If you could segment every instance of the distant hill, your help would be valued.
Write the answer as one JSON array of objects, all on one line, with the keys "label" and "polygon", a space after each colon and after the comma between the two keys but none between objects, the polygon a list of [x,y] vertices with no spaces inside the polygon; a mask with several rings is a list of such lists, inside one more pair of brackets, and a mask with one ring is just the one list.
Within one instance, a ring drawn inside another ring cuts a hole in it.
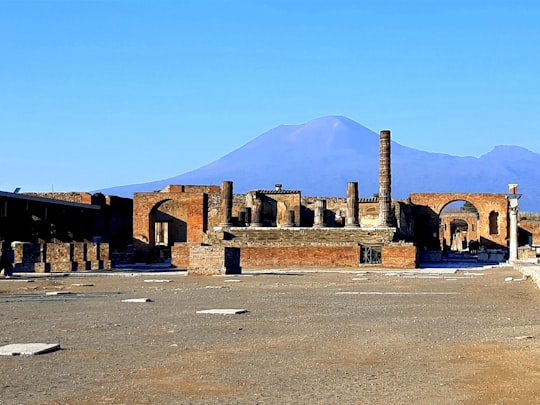
[{"label": "distant hill", "polygon": [[[327,116],[299,125],[282,125],[262,134],[240,148],[203,167],[171,178],[140,184],[128,185],[98,190],[105,194],[132,197],[133,193],[159,190],[170,184],[209,184],[220,185],[223,180],[234,181],[234,193],[243,193],[255,189],[272,189],[276,183],[282,183],[284,189],[300,189],[305,196],[338,197],[346,195],[347,181],[358,181],[360,197],[369,197],[378,192],[379,162],[379,134],[345,117],[337,116]],[[392,198],[407,198],[411,192],[468,192],[507,193],[508,183],[518,183],[520,192],[523,196],[520,205],[522,211],[540,211],[540,155],[518,146],[497,146],[490,152],[480,157],[461,157],[445,154],[425,152],[392,142],[391,149],[392,179]]]}]

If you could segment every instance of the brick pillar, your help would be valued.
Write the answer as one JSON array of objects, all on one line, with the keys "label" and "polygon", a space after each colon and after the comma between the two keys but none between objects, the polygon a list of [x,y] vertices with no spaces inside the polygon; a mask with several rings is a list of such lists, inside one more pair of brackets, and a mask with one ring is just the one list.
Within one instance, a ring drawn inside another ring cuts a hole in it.
[{"label": "brick pillar", "polygon": [[315,201],[314,222],[313,226],[318,228],[326,226],[325,221],[326,200],[325,200],[320,199]]},{"label": "brick pillar", "polygon": [[386,227],[391,226],[391,132],[388,130],[382,130],[380,133],[380,162],[379,185],[379,225]]},{"label": "brick pillar", "polygon": [[346,222],[345,227],[352,228],[359,227],[359,220],[358,211],[359,207],[358,194],[358,182],[349,182],[347,190],[347,203]]},{"label": "brick pillar", "polygon": [[221,189],[221,211],[220,209],[221,217],[221,221],[220,226],[232,226],[232,216],[233,194],[233,181],[223,181]]},{"label": "brick pillar", "polygon": [[257,195],[254,202],[254,206],[252,209],[252,221],[250,226],[255,227],[259,227],[263,226],[263,212],[262,210],[263,206],[261,196]]}]

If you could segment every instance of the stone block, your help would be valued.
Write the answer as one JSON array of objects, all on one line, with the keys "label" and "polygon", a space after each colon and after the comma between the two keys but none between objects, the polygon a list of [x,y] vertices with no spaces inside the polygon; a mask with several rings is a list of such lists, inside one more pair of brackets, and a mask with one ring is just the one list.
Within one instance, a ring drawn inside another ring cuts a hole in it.
[{"label": "stone block", "polygon": [[200,245],[192,245],[190,250],[188,274],[193,275],[206,275],[229,274],[237,274],[241,273],[240,262],[240,248],[222,247]]},{"label": "stone block", "polygon": [[75,263],[70,261],[61,261],[57,262],[51,262],[49,263],[50,267],[50,272],[71,272],[76,270],[75,265]]},{"label": "stone block", "polygon": [[82,262],[86,261],[86,247],[87,247],[86,243],[80,242],[75,242],[71,243],[71,260],[77,262]]}]

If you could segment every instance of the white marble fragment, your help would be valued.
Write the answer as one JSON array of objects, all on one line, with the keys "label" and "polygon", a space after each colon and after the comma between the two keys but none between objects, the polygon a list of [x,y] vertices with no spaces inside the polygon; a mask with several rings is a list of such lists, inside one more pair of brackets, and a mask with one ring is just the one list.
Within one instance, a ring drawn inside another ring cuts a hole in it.
[{"label": "white marble fragment", "polygon": [[50,352],[55,351],[60,349],[60,344],[34,343],[25,343],[23,344],[11,344],[0,347],[0,355],[8,355],[12,356],[19,355],[36,355]]},{"label": "white marble fragment", "polygon": [[121,301],[124,302],[131,302],[140,303],[149,302],[153,302],[153,300],[149,298],[135,298],[131,299],[125,299]]},{"label": "white marble fragment", "polygon": [[202,310],[196,311],[196,313],[201,314],[240,314],[249,312],[248,310],[244,309],[209,309],[207,310]]}]

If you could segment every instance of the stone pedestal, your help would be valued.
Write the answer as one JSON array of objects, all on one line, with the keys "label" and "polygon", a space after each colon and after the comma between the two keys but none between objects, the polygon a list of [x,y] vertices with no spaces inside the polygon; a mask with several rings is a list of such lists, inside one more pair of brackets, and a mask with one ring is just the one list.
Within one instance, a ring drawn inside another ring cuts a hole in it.
[{"label": "stone pedestal", "polygon": [[240,259],[240,248],[209,246],[203,245],[197,246],[195,245],[190,248],[188,275],[207,275],[230,274],[241,274]]}]

